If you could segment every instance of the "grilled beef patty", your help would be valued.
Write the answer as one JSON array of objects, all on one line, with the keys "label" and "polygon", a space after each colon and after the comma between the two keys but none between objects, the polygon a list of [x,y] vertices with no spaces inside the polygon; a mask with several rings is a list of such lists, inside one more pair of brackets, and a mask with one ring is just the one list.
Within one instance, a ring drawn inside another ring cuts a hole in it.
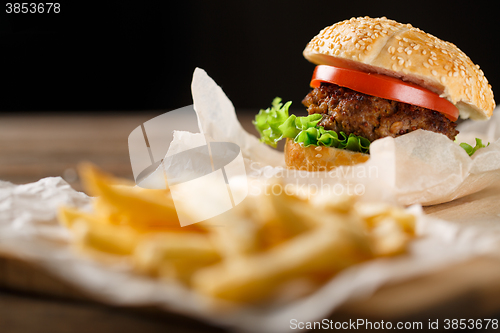
[{"label": "grilled beef patty", "polygon": [[324,116],[318,124],[326,129],[348,134],[352,133],[366,138],[371,141],[388,136],[396,137],[418,129],[422,129],[443,134],[453,141],[459,132],[455,129],[457,124],[445,117],[442,113],[421,107],[368,95],[337,85],[326,83],[322,83],[320,87],[314,89],[306,96],[302,102],[308,109],[309,114],[319,113]]}]

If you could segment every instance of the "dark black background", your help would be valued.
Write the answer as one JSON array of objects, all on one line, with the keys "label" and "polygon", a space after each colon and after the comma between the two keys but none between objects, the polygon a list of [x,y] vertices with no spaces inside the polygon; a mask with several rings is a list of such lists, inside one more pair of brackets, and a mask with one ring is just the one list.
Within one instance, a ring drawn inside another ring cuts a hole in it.
[{"label": "dark black background", "polygon": [[178,108],[192,103],[190,92],[190,80],[195,67],[204,68],[225,91],[238,109],[257,109],[267,106],[276,95],[293,102],[299,108],[301,99],[309,90],[308,83],[314,67],[303,58],[302,51],[308,41],[324,27],[354,16],[385,16],[403,23],[409,22],[427,32],[454,43],[482,68],[493,87],[495,94],[500,95],[499,34],[498,3],[491,1],[459,2],[421,1],[233,1],[181,0],[176,2],[130,1],[86,2],[76,1],[62,3],[60,14],[6,14],[4,6],[0,13],[0,32],[1,82],[0,111],[127,111]]}]

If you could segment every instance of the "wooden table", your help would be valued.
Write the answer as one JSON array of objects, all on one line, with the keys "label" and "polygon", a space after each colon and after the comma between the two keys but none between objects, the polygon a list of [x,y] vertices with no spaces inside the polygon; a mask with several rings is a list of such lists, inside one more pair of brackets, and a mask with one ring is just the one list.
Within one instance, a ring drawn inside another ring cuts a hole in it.
[{"label": "wooden table", "polygon": [[[63,176],[76,190],[82,190],[76,171],[79,161],[89,161],[118,176],[132,179],[127,142],[128,134],[143,122],[163,112],[142,112],[134,114],[0,115],[0,179],[20,183],[32,182],[47,176]],[[222,330],[191,319],[147,309],[118,308],[96,303],[69,286],[32,266],[19,262],[0,258],[0,332],[184,332],[216,332]],[[462,318],[500,318],[500,262],[499,258],[485,257],[465,262],[432,274],[385,286],[374,293],[370,298],[351,302],[344,305],[331,316],[333,320],[359,319],[402,321],[420,321],[427,325],[429,319]],[[449,216],[459,204],[473,204],[477,199],[495,206],[500,200],[500,184],[496,184],[476,194],[445,204],[425,208],[427,213],[438,216]],[[253,113],[240,113],[239,118],[248,131],[256,133],[250,122]],[[457,220],[473,219],[475,216],[456,216]]]}]

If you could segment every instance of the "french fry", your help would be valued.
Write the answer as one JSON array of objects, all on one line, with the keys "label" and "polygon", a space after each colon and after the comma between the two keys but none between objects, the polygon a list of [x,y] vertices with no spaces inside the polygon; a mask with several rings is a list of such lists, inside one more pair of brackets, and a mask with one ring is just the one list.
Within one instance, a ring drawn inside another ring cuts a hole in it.
[{"label": "french fry", "polygon": [[213,263],[213,261],[207,262],[202,262],[191,259],[185,259],[181,260],[176,260],[164,261],[159,263],[157,268],[158,272],[157,274],[160,279],[171,281],[178,281],[186,285],[189,285],[193,274],[200,269],[209,265]]},{"label": "french fry", "polygon": [[371,237],[373,253],[377,256],[389,256],[399,254],[405,251],[406,245],[410,239],[410,235],[405,232],[404,228],[399,221],[389,216],[378,221],[376,225],[370,234],[370,239]]},{"label": "french fry", "polygon": [[389,216],[395,220],[402,228],[404,232],[408,234],[413,236],[415,234],[416,222],[416,217],[413,215],[398,207],[392,207],[392,208],[389,213]]},{"label": "french fry", "polygon": [[249,256],[243,257],[239,260],[226,261],[197,271],[193,277],[192,284],[196,291],[214,297],[237,302],[261,302],[269,299],[278,286],[293,279],[310,276],[329,276],[350,265],[371,258],[371,252],[363,235],[352,230],[336,216],[332,214],[328,217],[329,221],[312,230],[299,235],[265,252]]},{"label": "french fry", "polygon": [[393,219],[402,226],[404,231],[412,235],[414,234],[416,220],[415,216],[398,207],[394,207],[388,204],[376,203],[364,203],[358,202],[354,207],[355,213],[366,221],[368,228],[373,228],[389,217]]},{"label": "french fry", "polygon": [[156,228],[177,228],[182,231],[193,230],[203,231],[200,227],[194,225],[189,228],[181,228],[172,198],[168,190],[157,190],[126,186],[111,186],[112,180],[106,175],[93,166],[88,164],[80,166],[80,170],[84,184],[91,194],[100,197],[100,200],[110,206],[108,210],[114,213],[112,218],[120,224],[127,224],[139,229]]},{"label": "french fry", "polygon": [[205,224],[212,242],[217,248],[222,257],[226,259],[243,256],[263,250],[262,240],[259,236],[259,231],[271,216],[273,212],[267,204],[258,197],[251,196],[244,199],[244,204],[241,204],[226,212],[209,220],[211,227]]},{"label": "french fry", "polygon": [[312,198],[312,204],[323,209],[336,213],[347,214],[352,213],[353,207],[356,202],[357,197],[353,195],[342,194],[340,195],[334,195],[336,196],[328,195],[319,195]]},{"label": "french fry", "polygon": [[289,194],[284,191],[277,195],[271,195],[268,197],[263,197],[273,206],[274,214],[274,218],[267,223],[268,230],[270,228],[280,229],[286,234],[284,237],[285,239],[293,237],[309,230],[316,226],[316,224],[313,219],[304,218],[311,209],[310,204],[305,200]]},{"label": "french fry", "polygon": [[98,217],[90,213],[76,209],[76,208],[64,206],[59,207],[57,217],[59,222],[67,228],[70,229],[72,228],[75,221],[79,219],[83,219],[89,221],[97,222],[99,219]]},{"label": "french fry", "polygon": [[186,282],[194,271],[200,268],[216,262],[220,260],[220,256],[207,236],[197,233],[156,233],[144,237],[136,248],[133,254],[133,261],[137,270],[150,275],[161,275],[165,277],[180,279]]},{"label": "french fry", "polygon": [[95,197],[93,203],[94,215],[101,220],[116,225],[128,225],[139,233],[144,234],[144,233],[165,232],[194,232],[207,233],[201,226],[196,225],[192,225],[184,227],[177,226],[173,226],[166,224],[154,225],[150,225],[131,223],[131,217],[128,211],[119,211],[119,209],[113,205],[111,205],[100,197]]},{"label": "french fry", "polygon": [[392,206],[387,204],[373,203],[357,203],[355,206],[355,211],[365,222],[368,229],[373,251],[376,256],[389,256],[399,254],[405,251],[406,245],[414,235],[415,229],[415,224],[416,220],[414,215],[410,214],[401,208]]},{"label": "french fry", "polygon": [[131,261],[138,272],[167,280],[181,282],[198,292],[213,297],[241,303],[257,303],[293,297],[290,288],[294,289],[296,297],[311,292],[339,271],[349,266],[375,257],[395,255],[404,252],[415,231],[415,217],[402,209],[388,204],[358,202],[355,196],[326,196],[309,198],[298,193],[280,191],[278,195],[265,190],[263,194],[248,197],[236,207],[206,221],[181,228],[169,190],[150,190],[130,186],[90,165],[80,168],[82,178],[88,191],[95,196],[91,213],[68,207],[60,207],[58,214],[59,221],[73,232],[75,241],[84,248],[119,255]]},{"label": "french fry", "polygon": [[224,225],[224,227],[211,230],[214,239],[214,243],[218,245],[225,258],[237,257],[265,251],[293,237],[313,228],[317,224],[316,219],[308,218],[308,212],[311,208],[306,200],[284,193],[277,195],[264,195],[245,198],[245,205],[240,205],[225,213],[212,219],[212,222]]},{"label": "french fry", "polygon": [[259,247],[258,239],[256,237],[256,226],[253,224],[251,219],[247,217],[237,215],[233,215],[235,219],[233,223],[220,227],[214,228],[210,233],[210,238],[215,245],[222,257],[226,260],[231,258],[245,256],[258,251]]},{"label": "french fry", "polygon": [[127,226],[117,226],[109,224],[93,219],[78,218],[73,222],[72,231],[77,243],[84,246],[105,252],[120,255],[129,255],[132,253],[139,242],[140,237],[134,230]]}]

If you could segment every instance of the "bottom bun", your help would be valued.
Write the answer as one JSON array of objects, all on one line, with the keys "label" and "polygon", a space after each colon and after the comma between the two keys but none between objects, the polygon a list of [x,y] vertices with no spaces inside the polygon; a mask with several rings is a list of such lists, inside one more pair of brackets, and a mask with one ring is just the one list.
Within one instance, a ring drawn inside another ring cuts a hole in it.
[{"label": "bottom bun", "polygon": [[313,171],[329,171],[336,167],[353,165],[366,162],[370,156],[364,153],[329,147],[319,146],[313,146],[305,147],[300,144],[295,142],[291,139],[287,139],[284,150],[285,158],[285,162],[288,168],[300,170]]}]

